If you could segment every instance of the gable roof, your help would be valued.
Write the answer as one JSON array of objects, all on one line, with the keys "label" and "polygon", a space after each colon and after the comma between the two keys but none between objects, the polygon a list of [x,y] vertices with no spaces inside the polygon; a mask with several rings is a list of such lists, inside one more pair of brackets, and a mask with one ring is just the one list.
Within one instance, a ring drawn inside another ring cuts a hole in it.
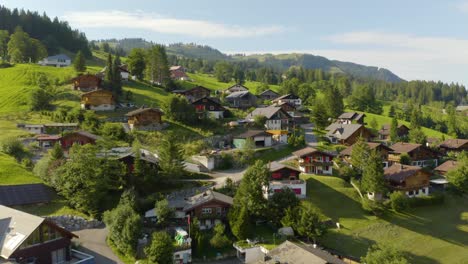
[{"label": "gable roof", "polygon": [[417,149],[423,145],[419,144],[402,142],[398,142],[389,147],[393,150],[394,153],[400,154],[405,153],[409,153]]},{"label": "gable roof", "polygon": [[[127,157],[131,157],[135,158],[136,154],[132,147],[118,147],[116,148],[112,148],[109,153],[108,151],[105,155],[109,155],[118,159],[123,159]],[[140,149],[140,159],[149,163],[155,164],[159,164],[159,159],[158,155],[149,151],[145,149]]]},{"label": "gable roof", "polygon": [[97,135],[95,135],[89,132],[85,131],[76,131],[74,132],[73,132],[66,134],[63,136],[62,137],[62,138],[66,138],[66,137],[71,135],[76,134],[89,138],[94,140],[98,140],[102,138],[101,137]]},{"label": "gable roof", "polygon": [[70,57],[65,54],[58,54],[56,55],[50,56],[45,59],[49,60],[71,60]]},{"label": "gable roof", "polygon": [[292,152],[293,155],[299,158],[315,153],[319,153],[324,154],[330,156],[334,156],[334,154],[327,152],[321,151],[311,147],[305,147],[305,148],[298,150],[294,152]]},{"label": "gable roof", "polygon": [[234,92],[229,94],[229,95],[225,97],[227,98],[243,98],[247,96],[252,95],[249,91],[237,91],[239,92]]},{"label": "gable roof", "polygon": [[142,113],[150,111],[155,112],[159,112],[157,113],[163,114],[163,112],[158,108],[140,108],[135,110],[134,110],[127,113],[126,116],[130,117]]},{"label": "gable roof", "polygon": [[[390,135],[391,124],[384,124],[380,130],[377,132],[381,135]],[[410,129],[405,125],[403,124],[399,124],[398,127],[398,129],[400,129],[404,127],[408,130]]]},{"label": "gable roof", "polygon": [[255,109],[245,117],[248,119],[252,119],[256,116],[264,116],[268,119],[271,119],[278,111],[282,111],[286,116],[290,118],[290,115],[286,112],[279,106],[275,106],[271,105],[272,106],[264,107],[259,107]]},{"label": "gable roof", "polygon": [[[371,150],[376,149],[379,147],[381,147],[389,151],[392,151],[392,149],[381,143],[370,142],[366,142],[366,143],[369,147]],[[347,156],[351,155],[354,144],[341,151],[340,154],[341,155]]]},{"label": "gable roof", "polygon": [[[359,124],[344,124],[334,123],[325,129],[329,130],[326,135],[328,136],[332,136],[339,139],[346,140],[362,127],[364,127],[363,125]],[[339,131],[339,134],[334,134]]]},{"label": "gable roof", "polygon": [[201,193],[193,196],[187,197],[176,197],[168,200],[169,206],[173,208],[183,208],[182,210],[186,212],[201,205],[214,200],[222,202],[231,205],[233,204],[233,198],[229,196],[214,191],[209,189]]},{"label": "gable roof", "polygon": [[337,118],[342,119],[354,119],[355,115],[357,115],[357,113],[355,112],[346,112],[344,113],[343,113]]},{"label": "gable roof", "polygon": [[262,95],[268,93],[273,93],[271,94],[280,95],[278,93],[270,89],[268,89],[264,91],[259,94],[260,95]]},{"label": "gable roof", "polygon": [[52,189],[48,187],[41,183],[37,184],[30,184],[12,185],[0,186],[0,204],[8,206],[24,205],[31,204],[46,203],[50,202],[54,197],[54,193]]},{"label": "gable roof", "polygon": [[236,138],[244,138],[244,139],[253,137],[258,136],[271,136],[271,134],[263,130],[249,130],[245,132],[236,136],[233,137]]},{"label": "gable roof", "polygon": [[224,91],[229,91],[234,88],[240,89],[238,88],[245,89],[247,92],[249,89],[243,85],[239,84],[234,84],[236,85],[233,85],[225,89]]},{"label": "gable roof", "polygon": [[278,101],[284,99],[290,99],[292,100],[299,99],[299,97],[293,94],[287,94],[276,98],[273,100],[271,101],[273,102]]},{"label": "gable roof", "polygon": [[168,69],[171,71],[178,70],[183,70],[183,67],[178,65],[176,66],[172,66]]},{"label": "gable roof", "polygon": [[458,162],[457,161],[449,160],[440,165],[434,169],[435,171],[446,172],[450,171],[454,169],[458,166]]},{"label": "gable roof", "polygon": [[205,97],[201,98],[192,102],[193,105],[202,104],[205,102],[202,100],[207,100],[213,103],[214,104],[215,104],[224,109],[224,107],[215,99],[208,97]]},{"label": "gable roof", "polygon": [[268,163],[268,167],[270,171],[270,172],[274,172],[285,168],[301,173],[302,172],[298,169],[294,167],[284,164],[275,161]]},{"label": "gable roof", "polygon": [[418,172],[422,170],[422,168],[418,166],[403,165],[403,164],[398,163],[394,163],[393,165],[389,167],[384,170],[384,175],[385,179],[395,182],[396,182],[400,183],[404,181],[408,178],[414,175]]},{"label": "gable roof", "polygon": [[456,149],[460,148],[466,144],[468,144],[468,139],[447,139],[438,146],[441,147],[451,149]]}]

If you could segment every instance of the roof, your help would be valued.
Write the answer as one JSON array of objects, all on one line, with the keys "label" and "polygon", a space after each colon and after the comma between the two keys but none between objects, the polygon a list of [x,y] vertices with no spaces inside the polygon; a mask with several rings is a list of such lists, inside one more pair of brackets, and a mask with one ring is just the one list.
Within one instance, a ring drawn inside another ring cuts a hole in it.
[{"label": "roof", "polygon": [[[378,148],[379,146],[384,148],[385,149],[389,151],[392,151],[392,149],[380,143],[370,142],[366,142],[366,143],[369,147],[372,150]],[[341,155],[347,156],[351,155],[354,144],[341,151],[340,154]]]},{"label": "roof", "polygon": [[286,116],[290,117],[288,113],[284,112],[280,106],[275,106],[271,105],[273,106],[263,107],[259,107],[255,109],[250,113],[246,116],[246,119],[252,119],[256,116],[264,116],[268,119],[271,119],[273,115],[274,115],[279,111],[283,111]]},{"label": "roof", "polygon": [[241,98],[245,97],[245,96],[250,94],[250,92],[248,91],[237,91],[239,92],[234,92],[230,94],[227,96],[225,97],[228,98]]},{"label": "roof", "polygon": [[441,147],[451,149],[456,149],[460,148],[466,144],[468,144],[468,139],[447,139],[438,146]]},{"label": "roof", "polygon": [[257,136],[271,136],[271,134],[263,130],[249,130],[239,135],[233,137],[236,138],[249,138]]},{"label": "roof", "polygon": [[184,68],[181,66],[171,66],[169,69],[170,71],[182,69]]},{"label": "roof", "polygon": [[337,118],[342,119],[354,119],[355,115],[357,115],[357,113],[355,112],[346,112],[344,113],[343,113]]},{"label": "roof", "polygon": [[233,198],[229,196],[216,192],[210,189],[209,189],[201,193],[193,196],[187,197],[178,197],[168,200],[169,206],[173,208],[183,208],[183,211],[188,211],[205,203],[215,200],[231,205],[233,204]]},{"label": "roof", "polygon": [[272,93],[278,95],[280,95],[278,93],[270,89],[268,89],[264,91],[259,94],[260,95],[262,95],[268,93]]},{"label": "roof", "polygon": [[37,137],[36,135],[36,140],[41,141],[54,140],[58,140],[62,137],[59,135],[38,135]]},{"label": "roof", "polygon": [[249,89],[246,87],[240,84],[234,84],[236,85],[232,85],[232,86],[225,89],[224,91],[229,91],[233,88],[239,88],[244,89],[248,91]]},{"label": "roof", "polygon": [[78,123],[50,123],[48,124],[44,124],[45,127],[78,127]]},{"label": "roof", "polygon": [[271,101],[275,102],[273,101],[278,101],[284,99],[290,99],[294,100],[295,99],[299,99],[299,97],[293,94],[287,94],[276,98],[273,100]]},{"label": "roof", "polygon": [[208,100],[215,104],[219,105],[220,107],[225,108],[216,100],[217,98],[204,97],[202,98],[201,98],[191,103],[194,105],[195,105],[199,103],[203,103],[203,100]]},{"label": "roof", "polygon": [[30,204],[47,203],[51,201],[54,197],[54,193],[52,189],[41,183],[37,184],[30,184],[14,185],[10,185],[0,186],[0,204],[10,206],[23,205]]},{"label": "roof", "polygon": [[433,170],[441,172],[447,172],[454,169],[458,166],[458,162],[457,161],[449,160],[440,165]]},{"label": "roof", "polygon": [[418,172],[422,170],[422,168],[418,166],[413,166],[405,165],[398,163],[394,163],[393,165],[389,167],[384,170],[384,177],[388,180],[395,182],[399,182],[399,183],[404,181],[408,178],[414,175]]},{"label": "roof", "polygon": [[405,153],[409,153],[413,151],[422,146],[421,144],[410,143],[402,142],[398,142],[394,144],[389,148],[393,149],[393,152],[399,154]]},{"label": "roof", "polygon": [[[379,134],[384,135],[390,135],[391,124],[384,124],[380,130],[378,132]],[[398,127],[399,128],[406,127],[409,131],[409,129],[406,125],[402,124],[399,124]]]},{"label": "roof", "polygon": [[277,247],[269,251],[265,258],[260,260],[254,263],[265,263],[272,264],[277,263],[300,264],[345,264],[345,262],[336,257],[332,255],[326,251],[319,248],[315,248],[311,245],[301,244],[291,242],[287,240],[281,244]]},{"label": "roof", "polygon": [[158,108],[140,108],[138,109],[137,109],[127,113],[126,116],[132,116],[145,112],[151,111],[158,112],[162,114],[163,112]]},{"label": "roof", "polygon": [[27,124],[23,126],[26,128],[42,128],[45,126],[41,124]]},{"label": "roof", "polygon": [[77,132],[73,132],[65,135],[62,137],[68,137],[66,136],[76,134],[92,139],[97,140],[101,138],[100,136],[92,134],[92,133],[85,131],[75,131]]},{"label": "roof", "polygon": [[[364,127],[363,125],[359,124],[344,124],[334,123],[325,129],[328,130],[328,131],[326,135],[336,137],[336,138],[345,140],[351,136],[358,130],[362,127]],[[339,132],[339,135],[335,134],[335,132]]]},{"label": "roof", "polygon": [[320,153],[325,154],[331,156],[335,156],[331,153],[330,153],[318,150],[314,148],[310,147],[305,147],[305,148],[298,150],[292,153],[295,156],[299,158],[309,155],[313,153]]},{"label": "roof", "polygon": [[[108,152],[104,154],[109,155],[117,158],[118,159],[123,159],[127,157],[131,157],[135,158],[136,154],[132,147],[119,147],[117,148],[113,148]],[[159,161],[157,154],[151,152],[145,149],[140,149],[140,159],[150,163],[157,164]]]},{"label": "roof", "polygon": [[302,172],[298,169],[294,167],[284,164],[274,161],[272,163],[271,161],[268,165],[270,172],[274,172],[285,168],[296,171],[300,173]]},{"label": "roof", "polygon": [[57,54],[59,55],[50,56],[45,59],[49,60],[71,60],[71,58],[65,54]]}]

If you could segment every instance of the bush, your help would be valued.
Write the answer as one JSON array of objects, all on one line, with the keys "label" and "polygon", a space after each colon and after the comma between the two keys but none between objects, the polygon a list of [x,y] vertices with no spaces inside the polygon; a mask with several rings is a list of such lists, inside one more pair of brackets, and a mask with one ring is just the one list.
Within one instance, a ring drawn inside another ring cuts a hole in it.
[{"label": "bush", "polygon": [[18,139],[14,138],[10,138],[5,140],[4,140],[1,145],[1,151],[8,155],[9,155],[15,158],[18,162],[25,158],[29,156],[30,153],[25,149],[23,145]]},{"label": "bush", "polygon": [[402,192],[396,191],[390,194],[390,204],[392,209],[397,212],[402,211],[408,208],[409,206],[409,198]]},{"label": "bush", "polygon": [[234,160],[232,155],[228,153],[222,153],[221,156],[221,160],[218,165],[216,169],[225,170],[232,168],[234,163]]}]

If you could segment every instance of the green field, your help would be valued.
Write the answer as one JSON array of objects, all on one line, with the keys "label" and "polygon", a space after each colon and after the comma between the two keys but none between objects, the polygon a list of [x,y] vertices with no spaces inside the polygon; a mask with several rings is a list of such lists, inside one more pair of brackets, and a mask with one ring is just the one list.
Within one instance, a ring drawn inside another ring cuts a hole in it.
[{"label": "green field", "polygon": [[[200,85],[213,90],[222,90],[230,87],[234,85],[235,83],[236,82],[232,82],[226,83],[218,82],[216,78],[212,75],[208,74],[203,74],[199,73],[195,74],[188,73],[189,77],[194,81],[188,83],[188,85],[193,84],[193,86],[198,85]],[[244,85],[246,87],[254,94],[257,94],[257,87],[261,84],[260,82],[246,81]],[[273,91],[277,91],[281,88],[277,85],[269,85],[270,89],[275,90]]]},{"label": "green field", "polygon": [[21,184],[34,183],[38,183],[42,182],[41,179],[33,175],[31,171],[29,171],[21,165],[17,163],[15,159],[5,154],[0,152],[0,185],[8,185]]},{"label": "green field", "polygon": [[307,183],[308,200],[332,220],[339,222],[342,226],[340,230],[333,229],[320,240],[325,246],[349,255],[357,257],[364,255],[369,247],[376,243],[385,243],[396,247],[409,255],[411,263],[451,263],[468,263],[468,198],[447,195],[445,204],[415,208],[405,213],[397,213],[389,212],[381,218],[365,214],[361,207],[358,194],[349,184],[339,178],[320,176],[305,176]]}]

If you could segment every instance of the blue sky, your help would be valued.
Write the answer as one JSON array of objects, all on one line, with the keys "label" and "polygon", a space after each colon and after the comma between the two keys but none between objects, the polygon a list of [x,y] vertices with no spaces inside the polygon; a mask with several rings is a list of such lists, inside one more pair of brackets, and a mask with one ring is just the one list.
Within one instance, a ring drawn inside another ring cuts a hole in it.
[{"label": "blue sky", "polygon": [[228,53],[275,53],[298,52],[324,56],[328,58],[387,68],[403,78],[410,80],[417,79],[438,80],[468,84],[468,0],[438,1],[422,0],[402,1],[349,0],[321,1],[292,0],[286,1],[260,1],[250,0],[222,1],[206,0],[188,1],[135,0],[91,1],[87,0],[73,1],[1,0],[0,4],[11,8],[16,7],[45,12],[50,16],[57,16],[70,22],[71,26],[85,32],[89,39],[140,37],[160,43],[191,42],[208,45]]}]

